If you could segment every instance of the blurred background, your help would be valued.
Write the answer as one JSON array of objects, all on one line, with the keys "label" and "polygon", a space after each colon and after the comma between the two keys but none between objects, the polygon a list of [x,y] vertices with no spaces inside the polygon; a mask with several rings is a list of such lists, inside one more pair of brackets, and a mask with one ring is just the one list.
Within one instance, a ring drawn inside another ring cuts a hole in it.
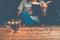
[{"label": "blurred background", "polygon": [[[43,22],[39,23],[39,25],[43,23],[47,25],[60,25],[60,0],[52,0],[52,1],[49,5],[47,10],[47,14],[45,18],[41,17],[40,12],[41,14],[41,9],[38,5],[37,9],[36,6],[34,6],[32,7],[33,13],[32,15],[35,16],[39,16],[39,20]],[[17,17],[18,6],[21,1],[22,0],[0,0],[0,25],[6,24],[5,23],[5,22],[11,19],[16,19]],[[45,1],[47,0],[43,0]],[[38,11],[37,12],[37,10],[38,10]]]}]

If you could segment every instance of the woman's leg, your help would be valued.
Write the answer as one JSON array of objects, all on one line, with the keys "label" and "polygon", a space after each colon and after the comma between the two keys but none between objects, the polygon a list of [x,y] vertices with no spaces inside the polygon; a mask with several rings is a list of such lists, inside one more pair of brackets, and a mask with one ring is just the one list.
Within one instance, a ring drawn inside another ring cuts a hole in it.
[{"label": "woman's leg", "polygon": [[21,13],[22,18],[21,16],[22,20],[22,23],[27,26],[35,26],[35,23],[31,18],[28,12],[24,11]]}]

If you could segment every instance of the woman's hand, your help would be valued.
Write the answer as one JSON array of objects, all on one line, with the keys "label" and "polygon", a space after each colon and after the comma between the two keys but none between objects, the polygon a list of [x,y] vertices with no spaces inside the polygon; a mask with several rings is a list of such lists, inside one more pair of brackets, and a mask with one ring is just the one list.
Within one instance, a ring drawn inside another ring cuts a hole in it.
[{"label": "woman's hand", "polygon": [[17,16],[19,16],[22,11],[23,10],[18,10]]}]

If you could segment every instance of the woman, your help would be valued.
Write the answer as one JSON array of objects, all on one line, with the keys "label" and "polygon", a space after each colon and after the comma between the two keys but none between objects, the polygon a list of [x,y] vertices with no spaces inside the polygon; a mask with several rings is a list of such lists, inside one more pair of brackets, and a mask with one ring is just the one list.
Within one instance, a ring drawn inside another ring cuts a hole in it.
[{"label": "woman", "polygon": [[[18,16],[21,15],[21,19],[24,26],[26,25],[27,26],[35,26],[35,22],[31,19],[30,15],[32,14],[32,9],[31,11],[32,4],[36,4],[37,0],[29,0],[31,1],[26,0],[22,0],[18,8]],[[27,3],[27,1],[28,1],[28,2]]]}]

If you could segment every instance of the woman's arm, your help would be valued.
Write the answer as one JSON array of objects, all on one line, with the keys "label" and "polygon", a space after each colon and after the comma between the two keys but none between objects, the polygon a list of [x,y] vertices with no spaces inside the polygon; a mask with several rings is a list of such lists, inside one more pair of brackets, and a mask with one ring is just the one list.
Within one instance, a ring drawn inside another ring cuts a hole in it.
[{"label": "woman's arm", "polygon": [[21,3],[19,5],[17,15],[19,16],[23,9],[23,1],[21,1]]},{"label": "woman's arm", "polygon": [[35,5],[39,5],[40,3],[36,1],[30,1],[30,3]]}]

